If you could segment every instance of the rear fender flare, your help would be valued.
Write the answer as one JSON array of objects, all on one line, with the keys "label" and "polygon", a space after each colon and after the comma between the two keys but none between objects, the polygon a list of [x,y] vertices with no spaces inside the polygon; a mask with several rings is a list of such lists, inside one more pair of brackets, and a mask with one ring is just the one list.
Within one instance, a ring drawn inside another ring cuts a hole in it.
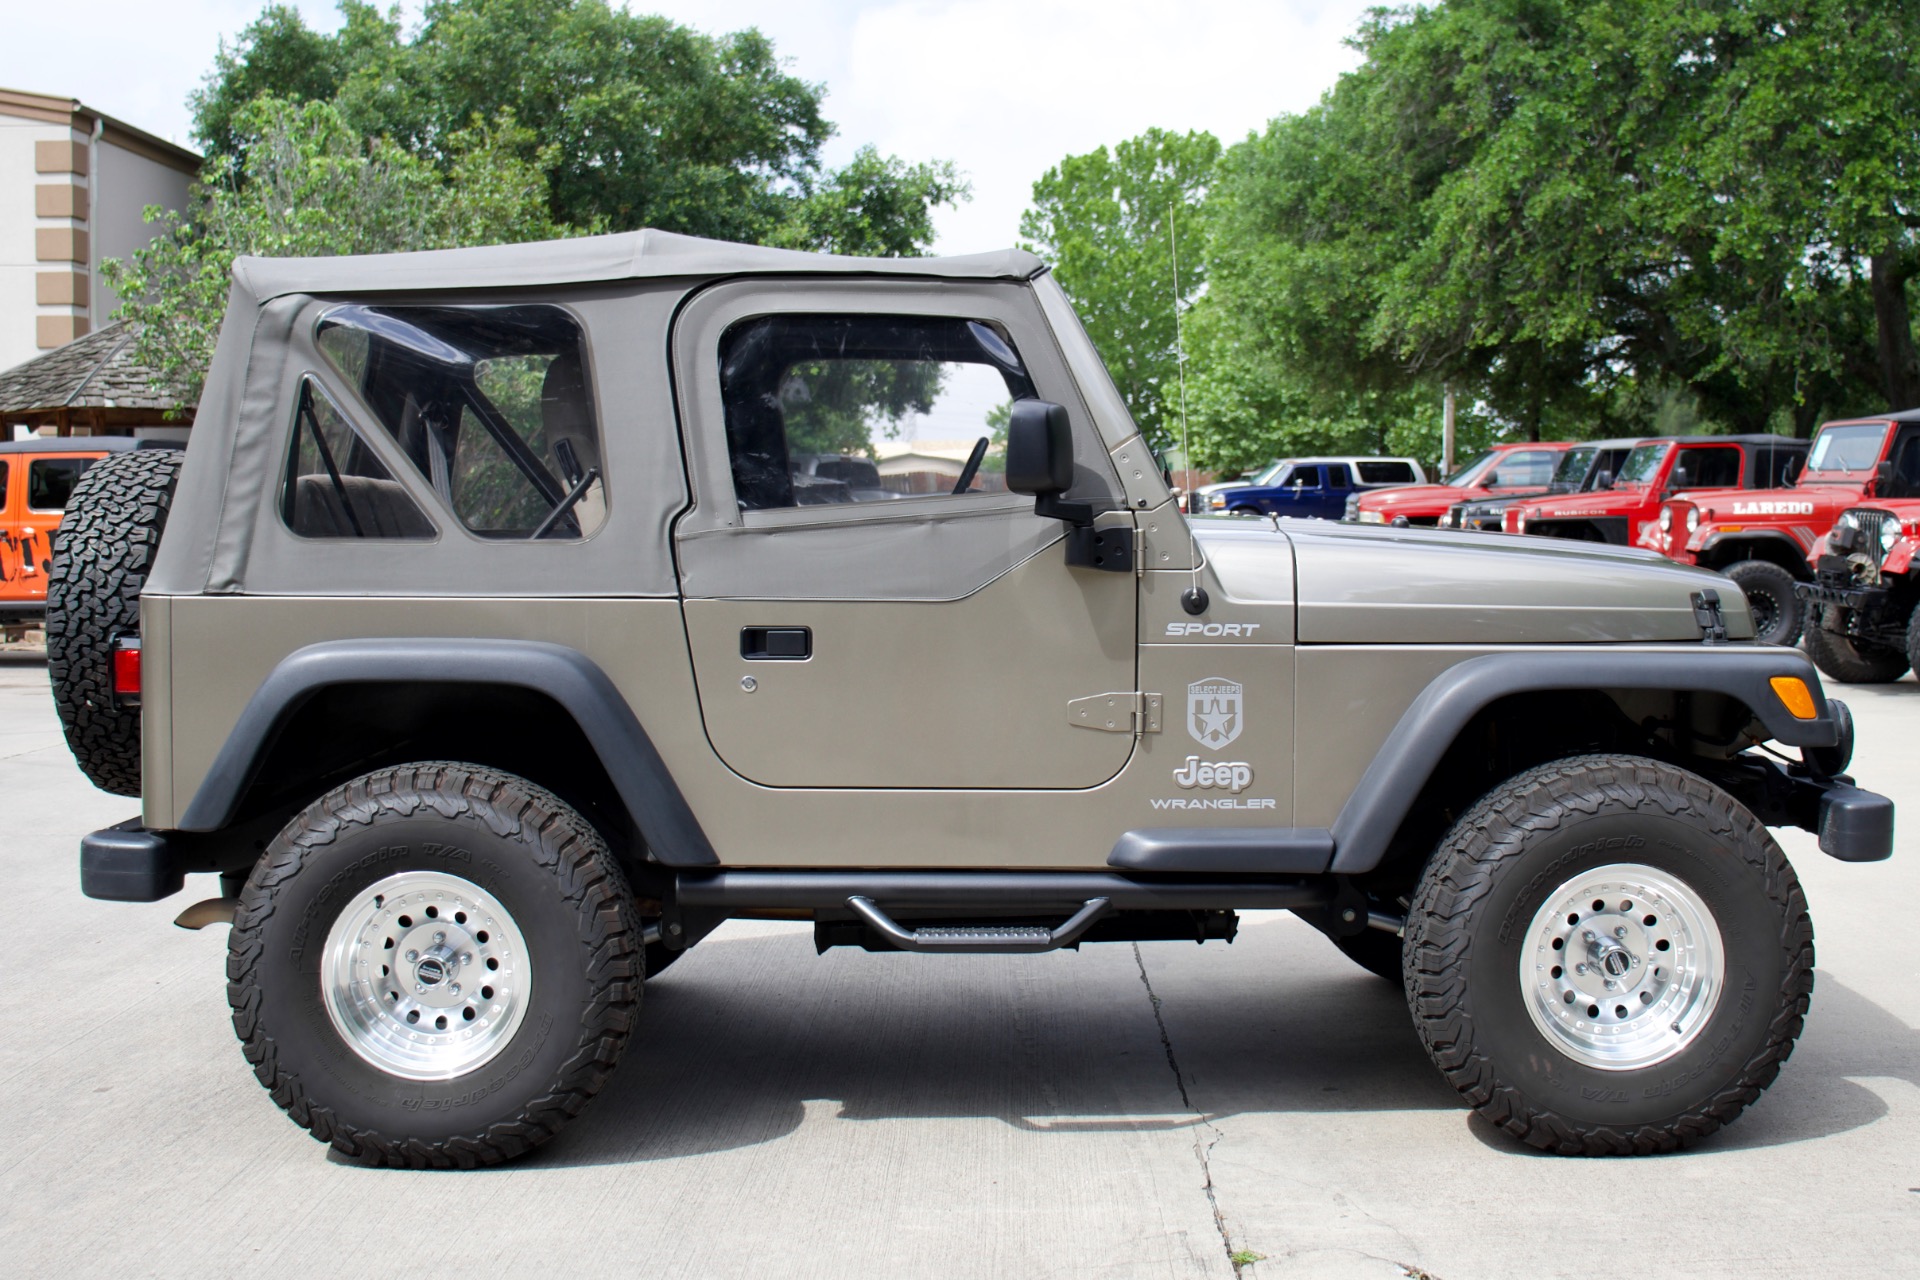
[{"label": "rear fender flare", "polygon": [[[1486,655],[1457,664],[1430,683],[1406,710],[1332,824],[1335,852],[1330,871],[1354,875],[1377,867],[1420,792],[1456,738],[1479,711],[1499,699],[1517,693],[1603,689],[1714,692],[1737,699],[1752,710],[1775,740],[1791,746],[1831,746],[1839,734],[1811,660],[1798,651],[1754,646],[1703,646],[1694,650],[1602,651],[1544,651]],[[1775,676],[1799,677],[1814,694],[1816,718],[1798,721],[1784,707],[1768,682]]]},{"label": "rear fender flare", "polygon": [[181,830],[214,831],[228,826],[274,739],[296,711],[321,690],[339,685],[456,683],[518,687],[548,695],[574,720],[595,752],[656,860],[671,866],[717,866],[717,856],[654,745],[624,696],[600,667],[578,650],[545,642],[457,638],[331,640],[304,647],[284,658],[255,691],[181,818]]}]

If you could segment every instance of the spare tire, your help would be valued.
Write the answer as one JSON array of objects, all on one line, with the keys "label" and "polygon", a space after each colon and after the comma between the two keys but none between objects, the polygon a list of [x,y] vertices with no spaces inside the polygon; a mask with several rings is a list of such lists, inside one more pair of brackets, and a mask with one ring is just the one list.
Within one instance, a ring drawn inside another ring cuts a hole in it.
[{"label": "spare tire", "polygon": [[107,456],[88,468],[75,486],[55,537],[46,613],[48,665],[55,702],[69,746],[84,774],[103,791],[129,796],[141,795],[140,709],[119,704],[113,695],[111,651],[117,639],[139,634],[139,597],[149,574],[171,506],[183,455],[178,449],[145,449]]}]

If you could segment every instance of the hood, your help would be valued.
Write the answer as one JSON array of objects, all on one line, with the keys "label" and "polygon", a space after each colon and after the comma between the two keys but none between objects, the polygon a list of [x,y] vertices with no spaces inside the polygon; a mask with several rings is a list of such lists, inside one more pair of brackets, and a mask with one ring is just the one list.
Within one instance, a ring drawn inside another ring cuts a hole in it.
[{"label": "hood", "polygon": [[1623,488],[1580,493],[1559,494],[1533,500],[1529,508],[1530,515],[1556,518],[1590,516],[1616,516],[1630,514],[1646,506],[1650,496],[1645,488]]},{"label": "hood", "polygon": [[1192,522],[1203,555],[1231,601],[1296,605],[1299,643],[1491,644],[1696,642],[1702,637],[1689,597],[1702,589],[1718,590],[1730,639],[1750,639],[1754,633],[1744,596],[1728,579],[1716,573],[1678,564],[1653,553],[1596,544],[1494,534],[1300,520]]},{"label": "hood", "polygon": [[1441,512],[1456,502],[1482,495],[1487,491],[1477,488],[1462,488],[1440,484],[1402,486],[1381,490],[1363,491],[1360,500],[1362,509],[1387,513],[1409,508],[1432,509]]}]

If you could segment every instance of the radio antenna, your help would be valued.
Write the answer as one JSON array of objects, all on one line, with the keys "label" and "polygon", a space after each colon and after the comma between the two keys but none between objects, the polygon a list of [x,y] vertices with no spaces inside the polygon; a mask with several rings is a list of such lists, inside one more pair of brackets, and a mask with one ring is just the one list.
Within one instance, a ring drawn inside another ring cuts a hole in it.
[{"label": "radio antenna", "polygon": [[[1179,281],[1176,214],[1177,202],[1170,201],[1168,206],[1170,248],[1173,284],[1172,308],[1175,327],[1175,355],[1179,381],[1179,407],[1182,460],[1188,479],[1188,518],[1198,513],[1194,511],[1193,470],[1190,449],[1190,434],[1187,417],[1184,351],[1180,310],[1181,294]],[[1200,561],[1196,538],[1189,519],[1190,587],[1181,596],[1182,607],[1191,615],[1198,615],[1207,609],[1209,602],[1207,594],[1198,583]]]}]

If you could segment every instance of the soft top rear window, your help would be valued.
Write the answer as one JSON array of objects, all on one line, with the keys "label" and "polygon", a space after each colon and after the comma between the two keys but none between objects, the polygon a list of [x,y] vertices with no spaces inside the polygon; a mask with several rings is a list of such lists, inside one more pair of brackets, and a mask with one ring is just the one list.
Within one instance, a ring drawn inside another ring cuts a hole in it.
[{"label": "soft top rear window", "polygon": [[487,539],[578,538],[594,532],[604,518],[606,502],[600,437],[581,328],[568,311],[553,305],[471,306],[349,306],[332,309],[321,319],[317,342],[333,366],[353,387],[420,474],[469,530]]}]

